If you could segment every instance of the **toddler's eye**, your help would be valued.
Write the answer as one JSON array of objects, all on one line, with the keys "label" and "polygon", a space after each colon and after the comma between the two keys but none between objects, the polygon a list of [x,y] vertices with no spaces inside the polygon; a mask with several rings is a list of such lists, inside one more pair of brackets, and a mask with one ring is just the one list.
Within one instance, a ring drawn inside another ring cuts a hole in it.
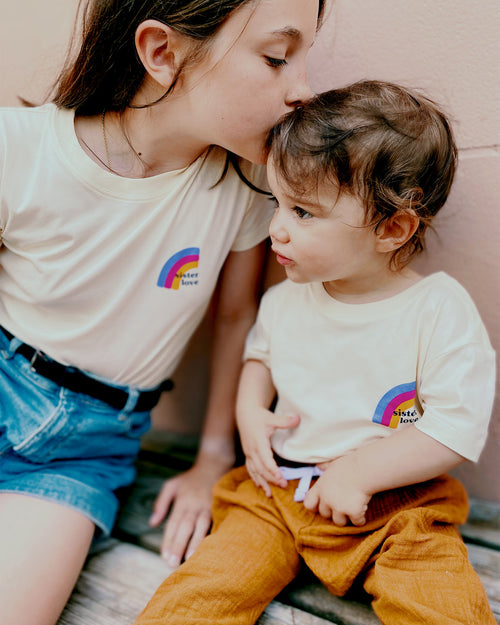
[{"label": "toddler's eye", "polygon": [[293,210],[300,220],[301,219],[308,219],[312,217],[313,215],[307,211],[300,207],[296,206],[294,206],[292,210]]},{"label": "toddler's eye", "polygon": [[268,198],[272,203],[275,208],[277,208],[279,207],[279,203],[275,196],[269,196],[269,198]]},{"label": "toddler's eye", "polygon": [[265,56],[265,57],[267,64],[274,68],[278,68],[287,65],[287,63],[286,59],[280,59],[267,56]]}]

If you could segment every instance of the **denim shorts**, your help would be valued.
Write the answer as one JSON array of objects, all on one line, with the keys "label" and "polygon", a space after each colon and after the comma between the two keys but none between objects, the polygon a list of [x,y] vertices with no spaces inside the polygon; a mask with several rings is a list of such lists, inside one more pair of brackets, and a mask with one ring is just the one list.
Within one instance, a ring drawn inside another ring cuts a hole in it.
[{"label": "denim shorts", "polygon": [[140,437],[150,428],[150,412],[132,412],[140,389],[119,386],[129,392],[129,400],[123,410],[118,410],[98,399],[68,390],[32,371],[26,358],[15,351],[20,343],[17,339],[9,340],[0,331],[0,492],[19,493],[62,504],[79,512],[87,517],[107,536],[111,532],[118,508],[118,501],[115,491],[132,483],[135,477],[135,462],[140,446]]}]

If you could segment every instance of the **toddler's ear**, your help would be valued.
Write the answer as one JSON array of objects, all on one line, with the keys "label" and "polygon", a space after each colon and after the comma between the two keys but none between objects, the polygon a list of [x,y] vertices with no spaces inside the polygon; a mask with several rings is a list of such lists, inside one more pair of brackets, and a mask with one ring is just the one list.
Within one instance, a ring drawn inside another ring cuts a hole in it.
[{"label": "toddler's ear", "polygon": [[186,50],[186,39],[179,33],[167,25],[157,20],[149,19],[141,23],[138,27],[135,34],[135,42],[138,55],[147,73],[166,91],[171,86],[182,63]]},{"label": "toddler's ear", "polygon": [[382,223],[377,229],[376,251],[383,253],[388,253],[393,252],[402,247],[413,235],[417,229],[419,224],[419,218],[413,210],[400,211]]}]

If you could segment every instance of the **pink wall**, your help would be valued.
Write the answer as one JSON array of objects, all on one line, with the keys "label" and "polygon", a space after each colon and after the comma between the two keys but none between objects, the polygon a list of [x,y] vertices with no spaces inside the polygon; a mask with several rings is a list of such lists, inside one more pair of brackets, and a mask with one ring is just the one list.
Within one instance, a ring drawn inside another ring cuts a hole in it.
[{"label": "pink wall", "polygon": [[47,89],[57,75],[57,70],[62,64],[67,43],[70,37],[78,0],[18,0],[13,2],[0,0],[0,106],[19,105],[18,95],[30,99],[38,100],[44,96]]},{"label": "pink wall", "polygon": [[[500,352],[500,238],[500,153],[500,3],[496,0],[388,0],[367,1],[337,0],[311,53],[310,72],[313,87],[318,91],[364,78],[382,78],[421,88],[441,103],[452,116],[460,151],[460,166],[451,196],[436,225],[440,237],[429,237],[427,255],[416,263],[422,272],[444,269],[457,278],[472,294],[487,326],[495,349]],[[16,105],[16,94],[33,99],[41,98],[60,65],[77,4],[77,0],[19,0],[0,7],[0,105]],[[192,394],[193,380],[204,389],[205,342],[207,331],[201,330],[181,369],[176,391],[165,398],[156,416],[158,425],[175,429],[196,430],[199,424],[203,392]],[[500,501],[500,401],[497,401],[487,446],[479,463],[462,467],[458,472],[472,495]]]}]

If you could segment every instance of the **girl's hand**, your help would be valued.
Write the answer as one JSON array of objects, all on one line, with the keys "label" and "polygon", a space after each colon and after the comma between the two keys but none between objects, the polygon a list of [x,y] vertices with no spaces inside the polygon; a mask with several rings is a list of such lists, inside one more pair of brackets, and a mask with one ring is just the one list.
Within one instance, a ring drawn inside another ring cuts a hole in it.
[{"label": "girl's hand", "polygon": [[330,518],[337,526],[345,526],[350,519],[353,525],[360,526],[366,524],[366,513],[371,495],[365,492],[356,482],[356,474],[349,460],[349,455],[320,466],[324,470],[323,474],[308,492],[304,500],[304,506],[311,511],[317,510],[322,517]]},{"label": "girl's hand", "polygon": [[274,458],[270,442],[270,438],[276,429],[296,427],[300,421],[300,416],[278,416],[264,408],[252,408],[245,416],[239,415],[238,424],[242,447],[246,457],[246,466],[250,476],[256,486],[262,488],[267,497],[271,497],[271,491],[269,483],[285,488],[288,482],[283,478]]},{"label": "girl's hand", "polygon": [[161,554],[171,568],[177,567],[181,562],[183,558],[189,558],[209,531],[211,519],[212,490],[217,481],[233,467],[234,457],[230,460],[220,456],[199,453],[196,461],[191,469],[165,482],[153,505],[153,513],[149,521],[151,527],[157,527],[162,522],[166,515],[170,511],[165,527],[161,549]]}]

